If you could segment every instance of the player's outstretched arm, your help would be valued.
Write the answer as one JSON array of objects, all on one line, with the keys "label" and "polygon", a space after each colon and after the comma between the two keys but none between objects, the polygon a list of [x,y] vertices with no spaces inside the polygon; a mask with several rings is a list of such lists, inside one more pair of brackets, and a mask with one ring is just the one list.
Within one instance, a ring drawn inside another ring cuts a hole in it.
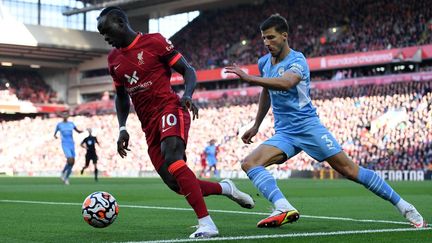
[{"label": "player's outstretched arm", "polygon": [[181,99],[181,105],[191,111],[193,115],[193,119],[198,118],[198,110],[197,106],[193,103],[192,97],[194,90],[196,86],[196,74],[194,68],[186,61],[184,57],[181,57],[172,67],[176,72],[180,73],[183,77],[185,86],[185,90],[182,98]]},{"label": "player's outstretched arm", "polygon": [[115,104],[117,113],[117,117],[120,129],[119,136],[117,142],[117,150],[120,156],[123,158],[127,155],[127,151],[130,151],[128,147],[129,141],[129,135],[126,129],[126,122],[130,109],[130,100],[126,90],[124,86],[116,86],[116,91]]},{"label": "player's outstretched arm", "polygon": [[258,107],[258,111],[256,117],[254,125],[248,130],[244,133],[242,137],[242,141],[247,144],[253,143],[251,139],[258,133],[259,128],[269,109],[271,105],[269,94],[267,88],[263,88],[260,95]]},{"label": "player's outstretched arm", "polygon": [[84,132],[76,127],[74,127],[74,130],[79,133],[80,133]]},{"label": "player's outstretched arm", "polygon": [[269,89],[278,90],[288,90],[297,85],[301,80],[301,76],[296,73],[290,72],[286,72],[280,77],[260,77],[249,75],[242,70],[238,65],[231,66],[225,67],[225,73],[229,73],[237,75],[241,79],[247,82],[255,84]]}]

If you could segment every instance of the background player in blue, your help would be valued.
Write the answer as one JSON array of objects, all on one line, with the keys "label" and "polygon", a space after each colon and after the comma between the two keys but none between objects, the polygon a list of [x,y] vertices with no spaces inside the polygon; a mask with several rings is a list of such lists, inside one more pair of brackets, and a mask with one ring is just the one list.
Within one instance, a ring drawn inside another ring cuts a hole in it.
[{"label": "background player in blue", "polygon": [[96,153],[95,143],[96,144],[100,146],[96,136],[93,136],[91,127],[87,129],[88,133],[88,136],[82,141],[80,145],[84,148],[86,149],[85,162],[85,166],[81,169],[80,173],[81,175],[83,174],[85,169],[88,168],[90,161],[94,162],[93,163],[94,169],[94,175],[95,181],[98,181],[98,174],[97,163],[98,157]]},{"label": "background player in blue", "polygon": [[57,132],[60,132],[61,136],[62,148],[64,153],[66,157],[66,165],[62,171],[61,178],[66,185],[69,185],[69,177],[72,171],[73,166],[75,162],[75,146],[73,138],[73,129],[79,133],[83,132],[77,128],[73,122],[68,121],[68,114],[63,114],[63,121],[58,123],[55,130],[54,136],[57,140]]},{"label": "background player in blue", "polygon": [[216,140],[215,139],[211,139],[208,146],[206,147],[204,151],[206,155],[206,160],[209,167],[208,170],[210,174],[213,168],[214,172],[214,176],[216,177],[220,177],[219,176],[217,169],[217,156],[216,158],[217,151],[217,147],[215,144]]},{"label": "background player in blue", "polygon": [[241,166],[253,183],[266,198],[274,204],[275,209],[270,216],[258,222],[257,227],[275,227],[298,220],[299,216],[298,210],[290,204],[278,187],[275,179],[264,167],[284,162],[297,154],[302,150],[318,161],[327,161],[334,169],[347,178],[363,185],[369,190],[384,199],[390,201],[407,220],[416,227],[425,227],[426,223],[414,206],[403,199],[382,179],[372,171],[358,166],[343,152],[340,146],[333,136],[321,123],[309,96],[310,82],[309,68],[303,54],[291,49],[288,44],[288,25],[286,19],[278,15],[273,15],[262,23],[260,27],[263,40],[269,53],[259,59],[258,66],[262,77],[250,76],[234,65],[226,68],[226,72],[235,74],[244,81],[264,87],[260,95],[258,111],[254,125],[242,137],[243,142],[247,144],[251,143],[270,107],[272,106],[275,122],[275,135],[260,145],[244,159]]}]

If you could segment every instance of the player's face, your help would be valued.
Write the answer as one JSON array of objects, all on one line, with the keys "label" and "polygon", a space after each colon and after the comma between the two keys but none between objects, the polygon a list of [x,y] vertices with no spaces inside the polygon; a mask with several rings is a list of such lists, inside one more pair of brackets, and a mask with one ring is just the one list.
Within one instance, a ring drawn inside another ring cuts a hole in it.
[{"label": "player's face", "polygon": [[125,41],[123,37],[125,32],[124,29],[124,23],[119,22],[118,20],[119,19],[109,15],[108,16],[104,16],[98,19],[98,26],[97,26],[99,33],[103,36],[105,41],[112,46],[116,48],[121,48],[126,46],[124,43]]},{"label": "player's face", "polygon": [[287,33],[286,32],[280,33],[276,31],[275,27],[273,27],[266,30],[262,31],[261,30],[262,37],[264,44],[273,57],[278,57],[286,44],[287,37]]}]

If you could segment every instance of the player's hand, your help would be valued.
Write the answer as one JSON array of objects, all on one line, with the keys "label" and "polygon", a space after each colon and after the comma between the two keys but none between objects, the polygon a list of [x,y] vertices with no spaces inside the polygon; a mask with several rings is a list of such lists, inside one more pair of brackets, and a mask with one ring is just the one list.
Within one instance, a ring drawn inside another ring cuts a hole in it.
[{"label": "player's hand", "polygon": [[183,109],[191,111],[193,115],[193,121],[196,117],[197,120],[199,118],[198,113],[198,109],[196,105],[194,103],[191,97],[187,96],[183,96],[180,100],[181,105],[183,108]]},{"label": "player's hand", "polygon": [[249,75],[245,72],[238,66],[234,62],[233,66],[229,66],[225,67],[225,73],[229,73],[237,75],[239,78],[245,81],[246,81],[250,80],[248,79]]},{"label": "player's hand", "polygon": [[251,128],[245,132],[241,138],[242,140],[245,144],[249,144],[253,143],[252,139],[258,132],[258,128],[254,127]]},{"label": "player's hand", "polygon": [[117,151],[119,155],[123,158],[127,156],[127,151],[130,151],[129,147],[128,149],[129,141],[129,135],[127,131],[125,130],[121,130],[123,131],[120,131],[117,143]]}]

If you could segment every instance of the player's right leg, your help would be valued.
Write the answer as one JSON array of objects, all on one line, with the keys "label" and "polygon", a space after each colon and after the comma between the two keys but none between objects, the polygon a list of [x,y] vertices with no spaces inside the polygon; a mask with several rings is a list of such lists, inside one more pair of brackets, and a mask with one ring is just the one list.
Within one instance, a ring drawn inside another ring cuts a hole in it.
[{"label": "player's right leg", "polygon": [[[300,216],[298,211],[290,204],[277,185],[276,180],[264,167],[277,163],[285,162],[287,158],[286,154],[288,153],[291,157],[298,153],[293,146],[288,146],[289,143],[285,142],[281,144],[278,136],[274,136],[263,144],[259,145],[254,151],[245,158],[242,164],[242,168],[246,173],[255,186],[267,200],[274,204],[275,210],[270,215],[270,216],[258,222],[256,227],[278,227],[284,224],[294,222],[298,220]],[[278,148],[283,146],[283,150]]]}]

